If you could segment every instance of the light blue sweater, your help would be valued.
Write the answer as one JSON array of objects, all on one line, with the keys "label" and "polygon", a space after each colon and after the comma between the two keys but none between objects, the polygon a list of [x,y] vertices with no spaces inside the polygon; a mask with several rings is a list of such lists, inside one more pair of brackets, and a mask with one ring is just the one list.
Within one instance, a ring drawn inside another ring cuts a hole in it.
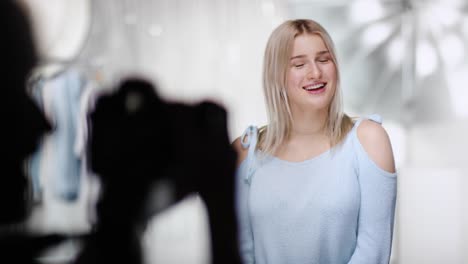
[{"label": "light blue sweater", "polygon": [[[396,173],[390,173],[381,169],[369,157],[358,139],[356,130],[362,119],[359,119],[341,144],[314,158],[300,162],[290,162],[270,156],[260,159],[255,150],[257,129],[250,126],[246,133],[250,133],[243,145],[249,149],[249,153],[237,170],[237,202],[240,249],[244,263],[269,264],[281,263],[300,264],[342,264],[346,263],[359,264],[375,264],[388,263],[390,258],[396,195]],[[371,115],[370,119],[380,123],[380,117]]]}]

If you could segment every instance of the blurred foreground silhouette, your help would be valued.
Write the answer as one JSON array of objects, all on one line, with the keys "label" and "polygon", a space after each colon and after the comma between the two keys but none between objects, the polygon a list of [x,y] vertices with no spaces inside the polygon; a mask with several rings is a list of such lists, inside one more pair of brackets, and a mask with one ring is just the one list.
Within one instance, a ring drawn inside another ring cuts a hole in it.
[{"label": "blurred foreground silhouette", "polygon": [[[141,263],[140,239],[149,217],[196,191],[203,199],[207,208],[211,233],[212,263],[240,263],[237,247],[237,236],[234,205],[234,176],[236,155],[229,142],[227,131],[227,119],[225,110],[215,104],[206,102],[194,106],[172,103],[165,103],[158,98],[152,85],[144,80],[131,79],[122,83],[115,94],[101,97],[97,103],[96,109],[91,115],[90,163],[92,170],[100,175],[103,192],[97,208],[98,221],[95,232],[91,235],[78,262],[83,263],[98,263],[120,261],[127,263]],[[154,189],[159,190],[167,195],[156,195],[166,202],[150,200]]]},{"label": "blurred foreground silhouette", "polygon": [[0,42],[2,87],[2,101],[0,105],[0,113],[3,118],[2,123],[1,138],[4,143],[0,149],[2,160],[2,175],[0,187],[0,263],[36,263],[35,258],[42,250],[61,241],[63,237],[56,235],[47,235],[43,236],[28,234],[21,225],[29,215],[30,209],[28,183],[24,170],[25,159],[36,149],[43,134],[51,129],[49,124],[39,109],[27,94],[25,87],[26,80],[36,61],[36,52],[28,20],[18,5],[14,1],[6,0],[0,2],[0,26],[3,36]]},{"label": "blurred foreground silhouette", "polygon": [[[214,103],[206,102],[193,106],[164,102],[156,95],[154,87],[148,82],[138,79],[129,79],[121,84],[113,94],[102,96],[97,102],[95,110],[89,117],[91,131],[87,149],[90,167],[100,178],[102,189],[97,208],[97,222],[91,233],[79,238],[84,244],[75,263],[142,263],[140,239],[149,218],[192,193],[198,193],[205,203],[208,213],[211,235],[212,263],[240,263],[237,245],[237,231],[234,204],[234,179],[236,155],[229,142],[227,131],[227,115],[224,109]],[[36,55],[30,27],[26,16],[13,0],[0,1],[0,12],[1,28],[6,30],[0,44],[2,75],[4,83],[4,99],[0,106],[3,118],[2,137],[5,143],[2,150],[4,176],[0,191],[0,262],[5,263],[39,263],[37,259],[44,249],[57,244],[67,238],[60,235],[40,235],[30,234],[20,226],[29,215],[31,206],[28,188],[29,184],[24,172],[24,161],[36,149],[43,134],[51,130],[51,126],[26,92],[25,85],[27,77],[36,63]],[[162,191],[161,200],[153,202],[154,190]]]}]

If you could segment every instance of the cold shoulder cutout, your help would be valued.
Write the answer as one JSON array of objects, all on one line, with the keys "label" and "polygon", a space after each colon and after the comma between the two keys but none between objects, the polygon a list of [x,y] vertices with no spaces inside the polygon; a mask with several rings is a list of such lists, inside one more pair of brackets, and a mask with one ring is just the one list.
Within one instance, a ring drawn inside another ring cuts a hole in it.
[{"label": "cold shoulder cutout", "polygon": [[359,152],[364,152],[372,165],[383,171],[387,174],[391,175],[396,173],[394,160],[392,147],[387,132],[382,126],[382,118],[378,115],[372,115],[358,120],[353,128],[357,138],[356,147]]}]

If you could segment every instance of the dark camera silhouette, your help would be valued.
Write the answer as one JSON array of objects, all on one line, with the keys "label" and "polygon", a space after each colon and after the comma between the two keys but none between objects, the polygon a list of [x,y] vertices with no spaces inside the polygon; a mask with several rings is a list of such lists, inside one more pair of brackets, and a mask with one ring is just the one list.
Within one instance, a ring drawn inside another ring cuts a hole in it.
[{"label": "dark camera silhouette", "polygon": [[154,186],[163,182],[173,195],[169,200],[167,207],[192,193],[198,193],[205,202],[208,212],[211,235],[213,263],[240,263],[237,247],[237,231],[234,204],[234,179],[236,155],[229,142],[227,131],[227,115],[223,108],[213,103],[205,102],[192,106],[175,103],[166,103],[157,96],[154,88],[150,83],[140,79],[129,79],[122,83],[116,93],[99,98],[95,110],[90,116],[91,128],[89,146],[90,168],[99,175],[102,185],[102,196],[97,206],[98,221],[95,231],[90,237],[78,263],[98,263],[118,261],[125,263],[141,263],[139,239],[149,217],[158,212],[162,208],[148,208]]}]

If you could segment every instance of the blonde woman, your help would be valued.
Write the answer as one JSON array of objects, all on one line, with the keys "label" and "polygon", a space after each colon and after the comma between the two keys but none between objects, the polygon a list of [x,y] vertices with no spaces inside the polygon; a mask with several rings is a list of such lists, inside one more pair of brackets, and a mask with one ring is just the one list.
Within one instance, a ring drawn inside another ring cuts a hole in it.
[{"label": "blonde woman", "polygon": [[343,113],[339,81],[340,77],[333,42],[324,28],[313,20],[292,20],[285,22],[273,31],[268,41],[264,57],[263,84],[268,114],[268,125],[259,129],[252,126],[233,143],[239,154],[239,165],[237,173],[237,205],[239,225],[240,251],[245,263],[282,263],[305,264],[310,263],[341,264],[346,263],[361,264],[366,263],[373,264],[388,263],[390,258],[396,195],[396,174],[391,144],[378,116],[372,116],[355,120]]}]

